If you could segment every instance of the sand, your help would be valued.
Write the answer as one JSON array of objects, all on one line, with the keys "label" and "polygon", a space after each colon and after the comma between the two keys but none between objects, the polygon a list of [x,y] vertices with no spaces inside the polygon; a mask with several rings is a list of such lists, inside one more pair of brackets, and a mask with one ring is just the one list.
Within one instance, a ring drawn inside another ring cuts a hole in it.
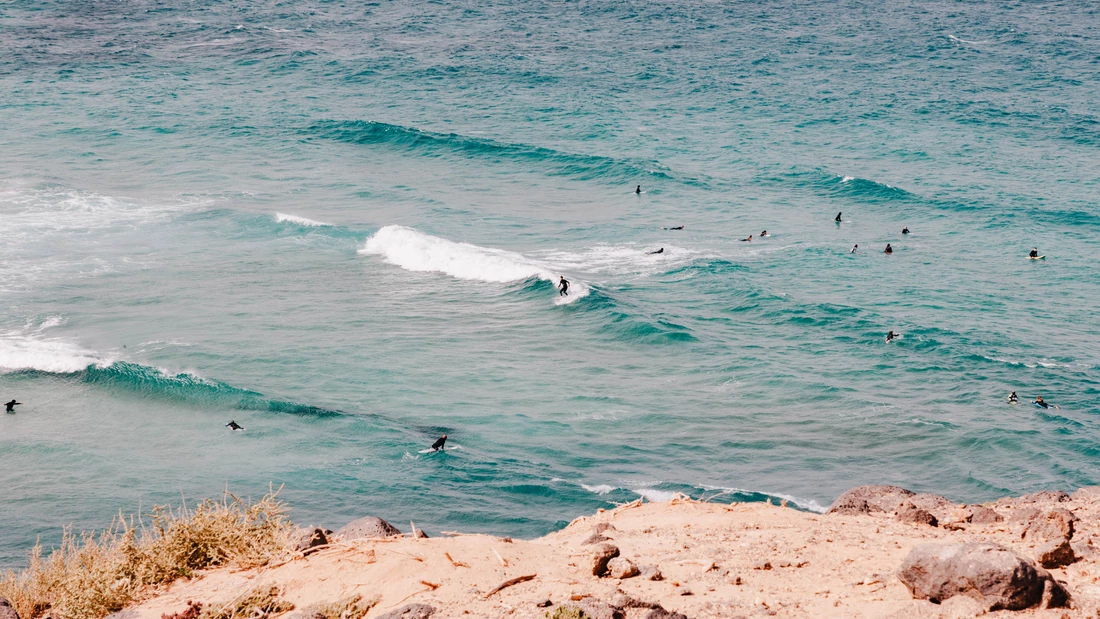
[{"label": "sand", "polygon": [[[1094,535],[1099,537],[1100,490],[1082,489],[1065,502],[991,504],[1006,521],[981,525],[942,519],[941,527],[901,522],[891,513],[846,516],[810,513],[783,506],[760,503],[727,505],[680,500],[663,503],[636,503],[577,519],[564,529],[535,540],[513,540],[485,535],[453,535],[427,539],[397,538],[339,541],[264,567],[240,571],[225,569],[208,571],[191,580],[178,582],[161,594],[119,614],[127,619],[153,619],[183,610],[189,600],[223,604],[252,586],[274,584],[300,609],[352,595],[381,596],[368,619],[414,602],[435,607],[433,618],[478,617],[543,618],[558,606],[588,597],[621,605],[629,598],[695,618],[776,617],[970,617],[982,614],[979,603],[960,596],[938,605],[914,598],[895,574],[906,555],[914,545],[936,541],[993,541],[1034,560],[1038,541],[1021,539],[1028,510],[1057,507],[1072,510],[1080,519],[1072,542],[1085,558],[1069,567],[1050,570],[1074,596],[1072,608],[985,613],[990,617],[1097,617],[1100,599],[1100,566],[1091,548]],[[591,572],[592,544],[583,544],[600,522],[613,526],[602,534],[637,566],[657,566],[664,579],[595,577]],[[627,619],[646,617],[651,608],[627,607]],[[525,575],[534,577],[491,594],[501,583]],[[953,510],[960,521],[965,511]]]}]

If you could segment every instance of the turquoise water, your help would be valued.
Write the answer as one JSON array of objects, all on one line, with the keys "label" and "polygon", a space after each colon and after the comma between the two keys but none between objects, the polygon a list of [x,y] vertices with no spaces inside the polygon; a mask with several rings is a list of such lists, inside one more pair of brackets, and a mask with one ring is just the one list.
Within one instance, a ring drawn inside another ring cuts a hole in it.
[{"label": "turquoise water", "polygon": [[[423,527],[537,536],[610,502],[727,491],[726,501],[788,497],[805,509],[819,509],[851,485],[884,481],[969,501],[1033,490],[1099,483],[1100,310],[1100,136],[1097,16],[1087,3],[767,3],[411,2],[400,3],[145,1],[123,3],[15,1],[0,5],[0,397],[25,403],[0,419],[0,565],[20,565],[36,538],[55,543],[62,527],[101,528],[117,511],[232,492],[254,496],[280,485],[297,521],[334,526],[367,513]],[[552,283],[562,274],[574,283],[570,297],[560,299]],[[444,432],[454,451],[420,453]],[[1039,394],[1060,407],[1043,411],[1026,403]],[[222,426],[232,418],[248,428],[235,434]],[[1011,389],[1025,402],[1004,404]],[[1033,246],[1047,259],[1026,260]]]}]

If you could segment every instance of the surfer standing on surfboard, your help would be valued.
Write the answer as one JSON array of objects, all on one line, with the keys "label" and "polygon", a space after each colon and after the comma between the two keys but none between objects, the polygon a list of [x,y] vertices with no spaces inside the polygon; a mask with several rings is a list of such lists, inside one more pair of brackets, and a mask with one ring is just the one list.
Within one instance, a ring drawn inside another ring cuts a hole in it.
[{"label": "surfer standing on surfboard", "polygon": [[14,399],[5,404],[7,414],[8,413],[14,413],[14,406],[23,404],[20,402],[18,402]]},{"label": "surfer standing on surfboard", "polygon": [[568,296],[569,281],[564,278],[564,276],[560,276],[559,286],[560,292],[559,296]]}]

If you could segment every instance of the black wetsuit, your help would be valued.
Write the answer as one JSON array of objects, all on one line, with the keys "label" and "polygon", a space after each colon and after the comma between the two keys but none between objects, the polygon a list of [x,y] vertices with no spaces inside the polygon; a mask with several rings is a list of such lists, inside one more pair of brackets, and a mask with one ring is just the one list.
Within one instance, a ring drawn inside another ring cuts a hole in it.
[{"label": "black wetsuit", "polygon": [[561,278],[560,283],[560,296],[567,296],[568,294],[569,282],[563,278]]},{"label": "black wetsuit", "polygon": [[684,228],[684,226],[676,226],[678,227],[674,227],[666,228],[669,230],[683,230]]},{"label": "black wetsuit", "polygon": [[664,252],[664,248],[663,247],[655,251],[647,252],[647,254],[661,254]]},{"label": "black wetsuit", "polygon": [[230,422],[226,424],[226,428],[227,427],[233,430],[243,430],[245,429],[234,421],[236,420],[231,420]]},{"label": "black wetsuit", "polygon": [[635,192],[637,194],[641,194],[642,192],[640,186],[641,185],[638,185]]},{"label": "black wetsuit", "polygon": [[1038,257],[1038,251],[1033,249],[1029,254],[1029,257],[1034,258]]},{"label": "black wetsuit", "polygon": [[840,222],[843,220],[841,218],[842,212],[838,212],[837,217],[836,215],[835,221],[839,223]]},{"label": "black wetsuit", "polygon": [[440,438],[432,444],[431,449],[438,451],[443,450],[447,437],[445,434],[444,436]]},{"label": "black wetsuit", "polygon": [[890,244],[888,244],[885,249],[884,252],[884,253],[891,254],[893,253],[893,250]]},{"label": "black wetsuit", "polygon": [[909,234],[910,232],[908,228],[906,227],[902,229],[902,234]]},{"label": "black wetsuit", "polygon": [[22,404],[13,399],[12,401],[5,403],[6,408],[6,412],[10,413],[14,413],[14,406]]},{"label": "black wetsuit", "polygon": [[1045,401],[1037,400],[1033,403],[1037,406],[1039,406],[1045,409],[1049,408],[1049,406]]}]

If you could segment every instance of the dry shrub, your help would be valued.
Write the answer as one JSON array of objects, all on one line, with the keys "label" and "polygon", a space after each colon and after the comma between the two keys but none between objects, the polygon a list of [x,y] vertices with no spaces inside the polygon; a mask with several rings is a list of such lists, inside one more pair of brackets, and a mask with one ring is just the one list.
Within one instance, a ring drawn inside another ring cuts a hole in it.
[{"label": "dry shrub", "polygon": [[142,598],[154,587],[192,576],[195,570],[231,564],[247,567],[261,564],[288,549],[293,526],[286,517],[286,508],[272,491],[253,504],[227,493],[222,502],[205,500],[192,509],[182,506],[177,510],[158,505],[150,515],[153,526],[147,527],[140,517],[136,527],[133,518],[117,517],[109,528],[98,534],[86,533],[78,535],[67,529],[60,545],[45,558],[40,545],[31,551],[27,568],[18,573],[10,571],[0,576],[0,596],[8,597],[22,619],[36,619],[47,611],[58,619],[98,619]]},{"label": "dry shrub", "polygon": [[306,616],[310,619],[360,619],[381,600],[378,596],[364,601],[361,595],[355,595],[331,603],[314,605],[306,609]]},{"label": "dry shrub", "polygon": [[275,585],[262,585],[247,591],[225,605],[213,605],[208,609],[203,610],[198,619],[258,619],[287,612],[294,609],[294,604],[280,598],[281,590]]}]

